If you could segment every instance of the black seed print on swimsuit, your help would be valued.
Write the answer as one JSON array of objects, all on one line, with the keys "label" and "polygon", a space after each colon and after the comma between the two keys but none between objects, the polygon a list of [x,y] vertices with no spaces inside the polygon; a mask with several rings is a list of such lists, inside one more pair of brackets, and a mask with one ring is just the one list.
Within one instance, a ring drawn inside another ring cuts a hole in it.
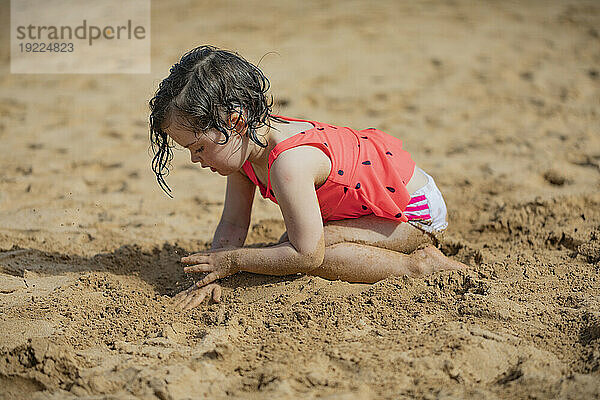
[{"label": "black seed print on swimsuit", "polygon": [[399,213],[395,215],[395,218],[400,218],[402,215],[402,213]]},{"label": "black seed print on swimsuit", "polygon": [[342,170],[338,170],[338,172],[337,172],[340,176],[344,174],[344,171]]},{"label": "black seed print on swimsuit", "polygon": [[388,155],[392,156],[392,153],[388,151],[387,150],[385,154]]},{"label": "black seed print on swimsuit", "polygon": [[367,136],[361,136],[361,138],[365,139],[369,139],[368,138]]},{"label": "black seed print on swimsuit", "polygon": [[369,161],[365,161],[361,163],[364,165],[371,165],[371,162]]},{"label": "black seed print on swimsuit", "polygon": [[360,147],[360,144],[358,144],[358,147]]},{"label": "black seed print on swimsuit", "polygon": [[348,188],[346,187],[342,188],[344,189],[344,193],[346,193],[348,190]]},{"label": "black seed print on swimsuit", "polygon": [[395,189],[392,187],[387,186],[386,189],[393,193],[395,192]]},{"label": "black seed print on swimsuit", "polygon": [[355,187],[355,189],[360,189],[361,185],[360,183],[357,183]]},{"label": "black seed print on swimsuit", "polygon": [[318,127],[315,129],[320,130],[324,130],[324,128],[322,127]]},{"label": "black seed print on swimsuit", "polygon": [[364,205],[361,206],[363,210],[367,210],[368,208]]},{"label": "black seed print on swimsuit", "polygon": [[327,147],[328,147],[328,145],[325,141],[323,144]]},{"label": "black seed print on swimsuit", "polygon": [[301,134],[305,134],[305,132],[303,131],[301,132],[299,133]]}]

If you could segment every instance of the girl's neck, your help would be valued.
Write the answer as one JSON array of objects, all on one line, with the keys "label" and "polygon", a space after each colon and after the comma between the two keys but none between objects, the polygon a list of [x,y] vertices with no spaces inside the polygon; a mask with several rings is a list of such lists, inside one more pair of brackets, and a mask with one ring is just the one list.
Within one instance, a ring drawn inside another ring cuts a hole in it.
[{"label": "girl's neck", "polygon": [[266,167],[268,164],[268,158],[270,153],[278,142],[277,138],[275,136],[276,133],[281,130],[283,124],[275,121],[269,121],[272,127],[265,125],[256,130],[256,135],[262,143],[267,142],[267,147],[261,147],[251,140],[249,142],[251,149],[248,159],[252,164],[261,167]]},{"label": "girl's neck", "polygon": [[277,144],[288,138],[293,136],[298,133],[312,128],[314,126],[310,122],[296,121],[292,121],[288,123],[283,123],[275,121],[270,121],[271,127],[265,126],[257,129],[257,135],[263,142],[267,141],[267,147],[263,148],[259,146],[249,139],[251,150],[248,160],[255,166],[267,170],[269,154]]},{"label": "girl's neck", "polygon": [[253,140],[248,139],[248,143],[250,144],[250,156],[248,156],[248,161],[254,165],[261,167],[266,166],[269,162],[269,155],[275,146],[276,145],[275,140],[272,139],[273,133],[273,129],[266,125],[262,126],[256,130],[256,135],[262,143],[267,142],[267,147],[261,147],[252,141]]}]

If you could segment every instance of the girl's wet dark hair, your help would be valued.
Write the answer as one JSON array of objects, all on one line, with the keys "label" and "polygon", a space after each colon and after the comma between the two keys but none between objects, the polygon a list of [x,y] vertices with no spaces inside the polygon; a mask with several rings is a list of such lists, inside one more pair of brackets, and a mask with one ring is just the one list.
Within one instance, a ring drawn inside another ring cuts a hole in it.
[{"label": "girl's wet dark hair", "polygon": [[256,129],[265,126],[271,126],[269,120],[286,123],[287,121],[271,115],[273,97],[267,98],[266,94],[270,87],[270,82],[259,69],[236,53],[219,49],[213,46],[204,45],[191,50],[184,55],[179,62],[171,67],[169,76],[161,82],[154,96],[150,101],[150,141],[153,154],[152,169],[162,190],[170,196],[171,190],[164,178],[168,176],[173,156],[173,143],[165,131],[169,124],[175,122],[184,129],[188,129],[196,135],[201,131],[211,128],[215,128],[226,136],[223,144],[227,143],[231,134],[221,117],[235,111],[245,118],[247,127],[246,135],[259,146],[266,147],[268,143],[262,143],[257,136]]}]

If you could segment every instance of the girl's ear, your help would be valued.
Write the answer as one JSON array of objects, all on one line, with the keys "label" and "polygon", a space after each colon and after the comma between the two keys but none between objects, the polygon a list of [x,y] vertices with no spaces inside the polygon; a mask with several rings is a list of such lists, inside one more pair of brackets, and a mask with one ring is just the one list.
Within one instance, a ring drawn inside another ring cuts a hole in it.
[{"label": "girl's ear", "polygon": [[227,120],[227,126],[231,129],[240,134],[244,134],[247,128],[245,116],[234,110],[229,116]]}]

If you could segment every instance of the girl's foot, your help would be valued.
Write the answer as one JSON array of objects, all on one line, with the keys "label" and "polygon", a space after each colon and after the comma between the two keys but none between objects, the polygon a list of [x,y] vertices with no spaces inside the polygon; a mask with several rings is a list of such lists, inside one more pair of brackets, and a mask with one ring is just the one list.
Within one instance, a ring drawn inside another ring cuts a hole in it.
[{"label": "girl's foot", "polygon": [[414,269],[415,275],[422,275],[445,270],[463,270],[469,268],[464,264],[446,257],[442,252],[432,245],[429,245],[422,249],[416,250],[411,254],[411,256],[414,262]]}]

